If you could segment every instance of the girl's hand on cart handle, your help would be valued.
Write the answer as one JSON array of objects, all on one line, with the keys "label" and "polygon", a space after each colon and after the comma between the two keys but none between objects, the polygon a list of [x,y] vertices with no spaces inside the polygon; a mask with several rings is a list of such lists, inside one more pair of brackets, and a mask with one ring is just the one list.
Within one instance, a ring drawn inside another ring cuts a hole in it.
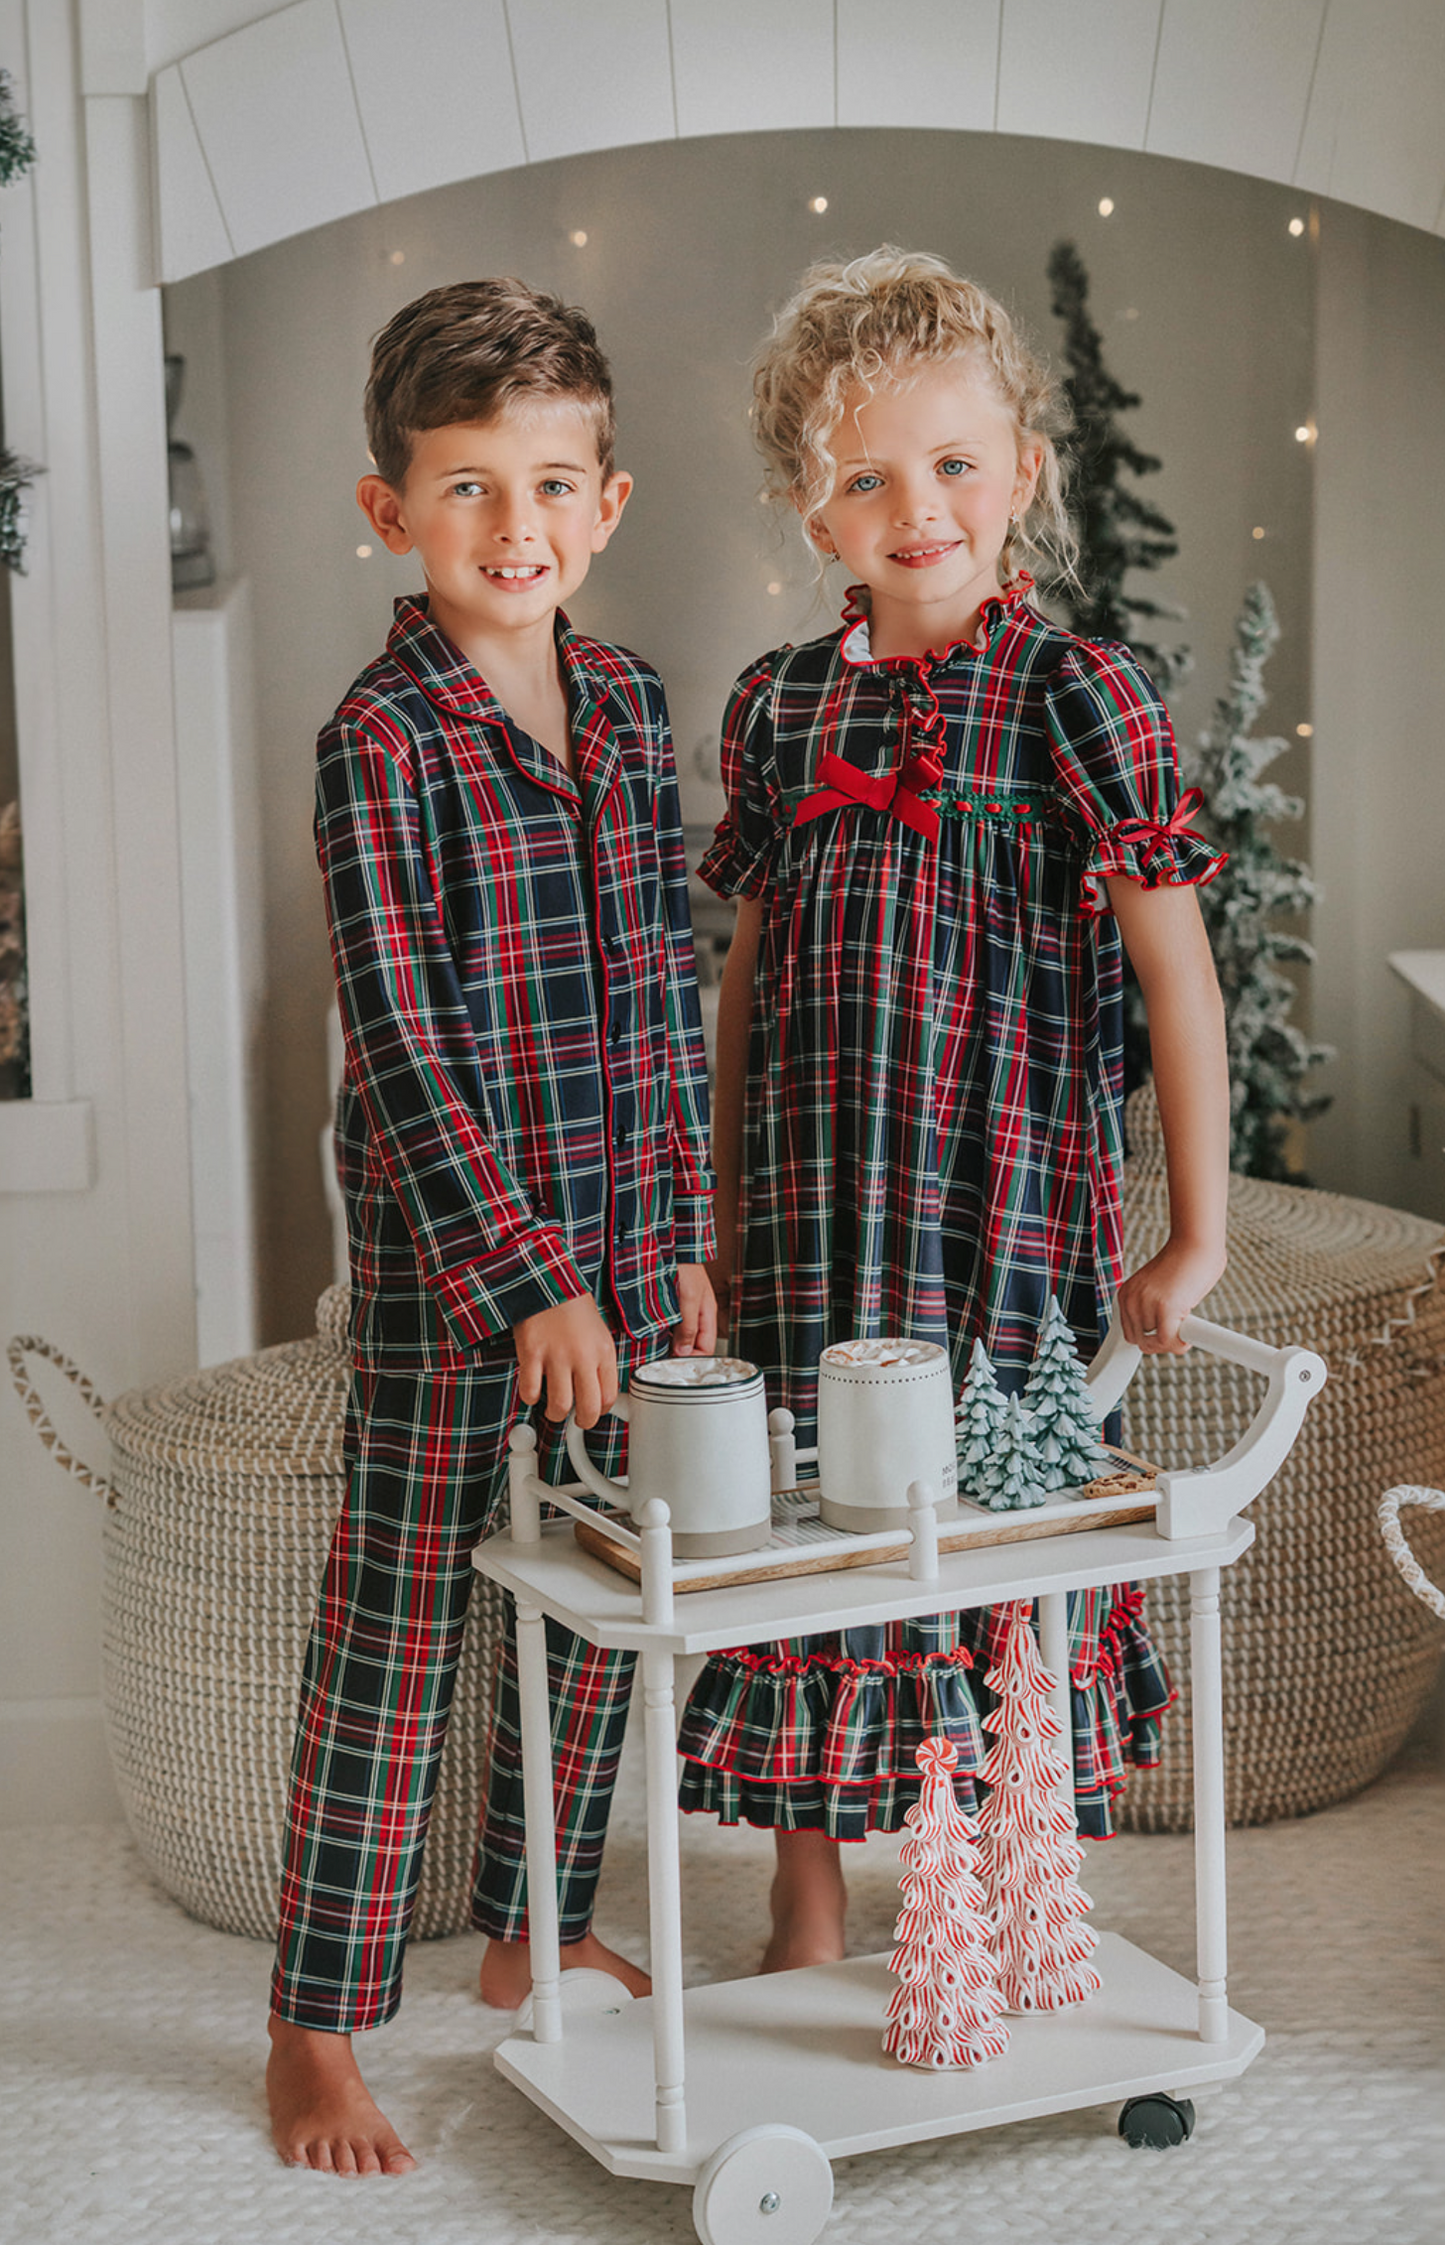
[{"label": "girl's hand on cart handle", "polygon": [[706,1266],[694,1263],[678,1263],[677,1282],[680,1310],[679,1321],[672,1331],[672,1349],[676,1356],[711,1356],[716,1352],[718,1335],[718,1306]]},{"label": "girl's hand on cart handle", "polygon": [[1160,1252],[1125,1281],[1118,1292],[1117,1313],[1126,1339],[1148,1354],[1185,1354],[1189,1345],[1180,1336],[1180,1325],[1221,1277],[1226,1261],[1223,1245],[1182,1241],[1171,1237]]}]

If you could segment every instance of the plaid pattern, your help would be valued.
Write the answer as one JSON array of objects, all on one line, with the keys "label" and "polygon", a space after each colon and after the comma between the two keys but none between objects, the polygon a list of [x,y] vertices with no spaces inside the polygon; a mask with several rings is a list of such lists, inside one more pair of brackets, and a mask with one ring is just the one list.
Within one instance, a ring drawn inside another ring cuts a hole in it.
[{"label": "plaid pattern", "polygon": [[[906,1334],[950,1347],[957,1387],[981,1335],[1007,1388],[1020,1388],[1051,1294],[1086,1344],[1097,1338],[1121,1273],[1119,942],[1098,883],[1116,873],[1150,884],[1208,880],[1221,862],[1182,824],[1172,729],[1157,692],[1127,650],[1074,640],[1014,593],[986,608],[981,648],[958,644],[935,658],[872,660],[865,618],[819,640],[765,657],[738,681],[725,721],[722,765],[729,807],[701,872],[718,892],[766,899],[747,1087],[733,1346],[764,1367],[772,1397],[795,1411],[802,1442],[815,1438],[817,1359],[828,1344],[856,1335]],[[832,1664],[809,1715],[786,1673],[768,1680],[749,1655],[719,1656],[702,1675],[683,1731],[687,1804],[844,1830],[896,1824],[918,1788],[882,1757],[872,1799],[860,1806],[822,1773],[847,1766],[826,1691],[850,1699],[847,1662],[876,1655],[854,1635],[783,1650]],[[1135,1615],[1129,1647],[1100,1665],[1112,1623],[1078,1598],[1069,1605],[1081,1728],[1080,1816],[1107,1829],[1107,1799],[1125,1755],[1149,1752],[1149,1724],[1169,1694]],[[807,1772],[782,1777],[768,1760],[794,1715],[830,1748]],[[899,813],[889,776],[938,770]],[[973,1709],[950,1726],[963,1752]],[[921,1639],[925,1662],[947,1652]]]},{"label": "plaid pattern", "polygon": [[[1179,796],[1172,731],[1154,687],[1126,650],[1077,642],[1015,597],[990,608],[984,652],[959,645],[934,662],[870,661],[865,624],[765,658],[740,679],[725,722],[722,769],[730,806],[701,872],[718,892],[768,898],[749,1064],[737,1341],[811,1433],[817,1360],[825,1345],[855,1335],[904,1332],[951,1346],[960,1385],[975,1336],[1003,1369],[1026,1366],[1052,1292],[1081,1336],[1096,1336],[1121,1272],[1119,943],[1112,916],[1099,912],[1099,879],[1118,872],[1146,882],[1205,880],[1220,862],[1201,842],[1166,828]],[[853,805],[793,824],[826,753],[874,778],[909,760],[923,731],[940,724],[945,745],[940,832],[932,841],[883,811]]]},{"label": "plaid pattern", "polygon": [[[471,1549],[500,1523],[506,1492],[507,1435],[519,1415],[516,1366],[498,1351],[491,1362],[443,1371],[356,1369],[347,1414],[348,1493],[330,1551],[303,1675],[272,2001],[279,2016],[333,2032],[370,2027],[392,2015],[401,1997],[401,1965],[474,1575]],[[557,1793],[559,1896],[564,1938],[580,1938],[588,1923],[632,1680],[633,1655],[602,1652],[549,1626],[559,1750]],[[513,1616],[508,1632],[494,1722],[499,1737],[482,1822],[474,1918],[488,1933],[525,1937],[525,1885],[520,1859]],[[540,1472],[552,1483],[571,1477],[559,1430],[540,1420]],[[620,1470],[626,1430],[607,1419],[588,1442],[604,1472]],[[658,1336],[620,1352],[626,1369],[666,1345]]]},{"label": "plaid pattern", "polygon": [[[973,1611],[782,1642],[760,1653],[746,1650],[716,1656],[706,1666],[686,1707],[678,1745],[685,1759],[679,1798],[684,1809],[716,1814],[722,1822],[823,1830],[836,1840],[862,1840],[870,1830],[897,1830],[920,1791],[915,1749],[927,1737],[946,1734],[960,1750],[954,1789],[966,1811],[976,1807],[975,1780],[989,1746],[980,1720],[995,1704],[984,1678],[1001,1650],[1009,1608]],[[1127,1764],[1157,1764],[1159,1719],[1175,1695],[1142,1621],[1142,1591],[1131,1587],[1077,1593],[1068,1602],[1076,1812],[1081,1832],[1101,1839],[1112,1832],[1111,1804],[1126,1781]]]},{"label": "plaid pattern", "polygon": [[337,1132],[351,1243],[354,1339],[359,1350],[440,1365],[540,1310],[590,1289],[623,1334],[650,1332],[676,1321],[675,1260],[702,1261],[712,1251],[706,1086],[677,797],[665,704],[656,674],[626,652],[582,639],[558,616],[579,780],[510,724],[485,683],[427,618],[424,602],[400,599],[385,655],[362,674],[319,739],[317,836],[347,1050]]},{"label": "plaid pattern", "polygon": [[[347,1046],[337,1134],[348,1215],[355,1370],[348,1416],[348,1494],[330,1554],[303,1677],[273,2002],[282,2017],[336,2031],[373,2025],[393,2011],[473,1576],[469,1557],[505,1492],[505,1440],[518,1410],[510,1328],[523,1317],[590,1289],[619,1333],[623,1368],[661,1349],[676,1315],[675,1260],[703,1260],[712,1248],[705,1079],[675,779],[662,688],[647,666],[556,624],[579,778],[511,726],[484,682],[428,619],[424,602],[400,600],[385,655],[359,678],[319,741],[316,832]],[[562,1925],[573,1939],[586,1929],[631,1679],[631,1657],[592,1651],[558,1633],[552,1644],[563,1779],[558,1809]],[[485,1929],[513,1935],[526,1929],[506,1677],[474,1910]],[[544,1442],[543,1472],[564,1478],[564,1454]],[[604,1464],[626,1437],[609,1421]]]}]

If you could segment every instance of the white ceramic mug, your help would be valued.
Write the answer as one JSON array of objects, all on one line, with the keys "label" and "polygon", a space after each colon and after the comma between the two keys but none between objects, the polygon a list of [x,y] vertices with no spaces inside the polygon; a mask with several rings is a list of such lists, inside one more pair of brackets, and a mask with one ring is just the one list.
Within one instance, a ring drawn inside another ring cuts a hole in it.
[{"label": "white ceramic mug", "polygon": [[583,1434],[569,1414],[564,1438],[577,1477],[593,1492],[639,1516],[648,1500],[660,1497],[670,1509],[674,1554],[685,1559],[724,1556],[764,1546],[771,1535],[771,1466],[763,1376],[755,1365],[732,1357],[664,1357],[634,1370],[627,1392],[610,1409],[629,1426],[627,1480],[612,1481],[597,1468],[586,1452]]},{"label": "white ceramic mug", "polygon": [[957,1511],[957,1455],[951,1368],[948,1353],[937,1344],[903,1339],[858,1339],[833,1345],[820,1357],[817,1408],[819,1505],[822,1518],[828,1525],[861,1533],[888,1530],[908,1523],[908,1486],[918,1480],[932,1488],[941,1514]]}]

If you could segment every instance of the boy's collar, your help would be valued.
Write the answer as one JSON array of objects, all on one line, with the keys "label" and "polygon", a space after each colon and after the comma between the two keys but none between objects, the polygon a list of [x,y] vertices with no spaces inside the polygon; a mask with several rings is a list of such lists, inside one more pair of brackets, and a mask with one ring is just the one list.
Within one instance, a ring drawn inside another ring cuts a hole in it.
[{"label": "boy's collar", "polygon": [[[471,721],[507,722],[502,706],[480,672],[431,620],[424,597],[408,595],[394,601],[394,619],[387,643],[389,655],[416,680],[430,699],[452,716]],[[568,699],[600,700],[605,696],[608,680],[588,659],[588,644],[560,608],[556,613],[556,641],[573,690]]]}]

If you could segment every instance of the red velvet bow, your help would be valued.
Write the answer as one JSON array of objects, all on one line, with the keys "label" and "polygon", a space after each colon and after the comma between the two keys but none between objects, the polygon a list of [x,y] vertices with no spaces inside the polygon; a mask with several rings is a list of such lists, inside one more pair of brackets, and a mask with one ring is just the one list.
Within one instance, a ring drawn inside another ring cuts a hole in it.
[{"label": "red velvet bow", "polygon": [[872,775],[862,773],[829,750],[819,759],[818,776],[825,784],[803,799],[795,812],[794,823],[799,825],[833,810],[861,804],[894,817],[927,839],[937,838],[941,818],[937,807],[921,800],[919,789],[938,785],[941,774],[936,762],[924,756],[909,756],[898,771]]},{"label": "red velvet bow", "polygon": [[1115,838],[1121,842],[1143,844],[1141,866],[1146,872],[1155,853],[1167,849],[1171,841],[1190,841],[1208,847],[1203,838],[1189,827],[1188,822],[1206,800],[1201,789],[1193,786],[1182,796],[1170,818],[1163,822],[1140,818],[1121,822],[1115,830]]}]

